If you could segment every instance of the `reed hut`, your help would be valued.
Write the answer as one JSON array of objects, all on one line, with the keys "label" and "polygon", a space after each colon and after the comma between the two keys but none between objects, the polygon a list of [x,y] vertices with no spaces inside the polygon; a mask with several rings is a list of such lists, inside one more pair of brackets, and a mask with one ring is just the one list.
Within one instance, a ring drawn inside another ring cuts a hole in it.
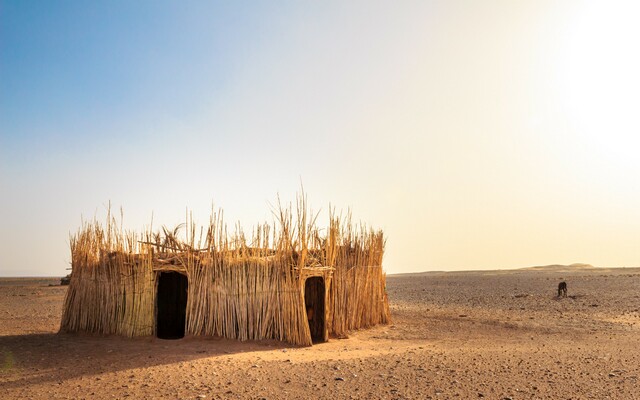
[{"label": "reed hut", "polygon": [[61,332],[88,332],[129,336],[156,336],[160,338],[180,338],[186,335],[207,335],[242,340],[274,339],[305,346],[335,337],[345,337],[349,331],[389,323],[390,315],[382,262],[385,240],[382,232],[352,224],[350,217],[338,219],[332,211],[327,229],[320,230],[303,200],[299,200],[295,209],[279,207],[274,223],[255,226],[249,240],[241,228],[230,234],[219,210],[212,213],[208,226],[197,229],[191,218],[173,231],[164,227],[154,234],[152,227],[141,233],[125,231],[109,211],[106,224],[95,222],[83,223],[79,231],[70,238],[72,274],[64,304]]}]

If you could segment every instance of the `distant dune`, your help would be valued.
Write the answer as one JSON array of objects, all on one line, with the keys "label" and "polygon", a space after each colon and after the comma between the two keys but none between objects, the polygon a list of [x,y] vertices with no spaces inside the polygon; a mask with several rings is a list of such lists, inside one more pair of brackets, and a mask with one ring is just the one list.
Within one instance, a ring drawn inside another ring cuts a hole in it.
[{"label": "distant dune", "polygon": [[544,266],[537,266],[521,268],[520,270],[545,271],[552,272],[565,272],[582,270],[586,270],[595,269],[595,267],[589,264],[579,263],[575,263],[570,265],[561,265],[557,264]]},{"label": "distant dune", "polygon": [[401,275],[413,275],[418,276],[422,275],[445,274],[465,274],[469,273],[490,274],[503,274],[516,273],[519,271],[525,271],[556,272],[574,272],[598,270],[611,270],[611,268],[597,268],[592,265],[584,263],[573,263],[575,264],[565,265],[557,264],[542,266],[535,266],[519,268],[509,269],[481,270],[456,270],[452,271],[438,270],[419,272],[392,274],[388,274],[388,276]]}]

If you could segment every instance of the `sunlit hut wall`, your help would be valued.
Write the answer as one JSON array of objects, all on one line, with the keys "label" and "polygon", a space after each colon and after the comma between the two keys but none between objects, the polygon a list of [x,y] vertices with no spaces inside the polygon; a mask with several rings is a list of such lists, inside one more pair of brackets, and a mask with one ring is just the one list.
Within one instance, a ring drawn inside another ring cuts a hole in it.
[{"label": "sunlit hut wall", "polygon": [[379,324],[387,324],[390,320],[390,315],[388,299],[386,291],[386,276],[382,267],[385,242],[383,231],[375,231],[360,225],[356,230],[349,217],[344,224],[340,227],[336,242],[337,243],[333,284],[331,288],[331,306],[332,314],[330,315],[331,331],[335,336],[345,336],[349,330],[366,328]]},{"label": "sunlit hut wall", "polygon": [[179,231],[163,228],[161,233],[146,232],[142,235],[125,231],[109,213],[105,227],[97,222],[85,223],[71,239],[72,275],[65,302],[60,331],[75,332],[80,331],[131,336],[146,336],[156,334],[156,300],[158,277],[162,271],[177,271],[188,277],[188,296],[186,310],[186,334],[219,336],[242,340],[275,339],[301,345],[310,345],[312,341],[305,305],[304,282],[308,276],[322,276],[327,284],[325,307],[326,334],[344,337],[351,330],[389,322],[389,312],[382,261],[384,246],[383,234],[363,227],[355,229],[349,217],[343,220],[332,215],[326,234],[322,236],[316,224],[316,218],[308,209],[303,198],[298,201],[296,209],[279,207],[276,223],[260,225],[254,228],[249,241],[239,226],[230,235],[220,212],[212,213],[208,227],[197,231],[194,221],[188,221],[183,238],[179,239]]},{"label": "sunlit hut wall", "polygon": [[96,222],[83,224],[78,233],[70,238],[72,261],[72,277],[65,299],[61,327],[61,331],[81,331],[130,336],[153,335],[154,327],[155,276],[152,267],[152,255],[147,247],[139,244],[139,237],[136,233],[119,230],[115,221],[109,213],[105,227]]}]

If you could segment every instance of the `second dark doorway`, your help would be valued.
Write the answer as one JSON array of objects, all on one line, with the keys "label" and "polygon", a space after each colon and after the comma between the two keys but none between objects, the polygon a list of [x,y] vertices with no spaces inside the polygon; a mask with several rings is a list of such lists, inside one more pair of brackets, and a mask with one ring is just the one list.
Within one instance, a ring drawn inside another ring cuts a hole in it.
[{"label": "second dark doorway", "polygon": [[156,301],[157,306],[156,313],[156,327],[157,337],[163,339],[176,339],[183,338],[185,333],[186,311],[188,287],[188,280],[186,276],[177,272],[162,272],[159,277]]},{"label": "second dark doorway", "polygon": [[321,277],[311,277],[306,279],[305,286],[305,309],[306,307],[310,331],[313,342],[321,342],[325,341],[325,288],[324,279]]}]

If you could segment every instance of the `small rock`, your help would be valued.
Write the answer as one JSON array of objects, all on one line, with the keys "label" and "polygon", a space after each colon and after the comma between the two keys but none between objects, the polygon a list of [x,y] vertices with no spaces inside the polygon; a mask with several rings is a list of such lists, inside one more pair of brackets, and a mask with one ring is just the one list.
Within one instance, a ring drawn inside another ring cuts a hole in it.
[{"label": "small rock", "polygon": [[335,380],[338,381],[345,381],[345,379],[341,377],[336,377]]}]

